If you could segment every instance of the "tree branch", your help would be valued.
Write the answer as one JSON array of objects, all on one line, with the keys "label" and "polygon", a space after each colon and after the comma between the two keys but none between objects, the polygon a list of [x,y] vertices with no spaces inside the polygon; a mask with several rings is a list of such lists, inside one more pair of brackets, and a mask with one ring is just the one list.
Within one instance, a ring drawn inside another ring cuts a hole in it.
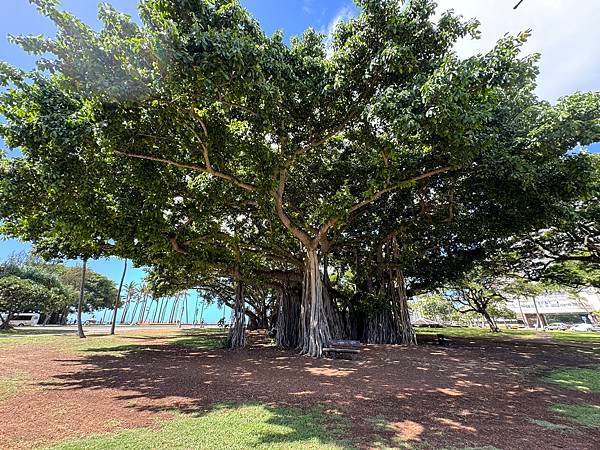
[{"label": "tree branch", "polygon": [[377,200],[387,193],[392,192],[405,186],[406,184],[411,183],[434,176],[435,175],[447,172],[454,168],[450,166],[445,166],[424,173],[408,179],[389,187],[383,189],[379,191],[374,194],[369,198],[355,204],[349,209],[349,213],[352,213],[365,206]]},{"label": "tree branch", "polygon": [[276,211],[279,218],[285,227],[297,238],[305,245],[309,245],[309,243],[312,239],[306,232],[293,225],[290,217],[288,216],[283,207],[283,198],[287,176],[287,169],[281,169],[279,172],[279,182],[277,190],[274,193]]},{"label": "tree branch", "polygon": [[118,150],[114,150],[114,152],[121,155],[130,157],[134,158],[147,160],[159,162],[169,165],[201,172],[206,172],[206,169],[202,166],[197,165],[195,164],[183,163],[159,157],[128,152]]}]

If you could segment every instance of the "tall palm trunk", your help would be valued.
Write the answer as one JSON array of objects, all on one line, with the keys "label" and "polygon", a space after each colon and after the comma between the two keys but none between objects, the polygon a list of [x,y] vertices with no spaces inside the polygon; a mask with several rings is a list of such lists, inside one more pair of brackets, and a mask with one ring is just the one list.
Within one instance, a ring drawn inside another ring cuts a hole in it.
[{"label": "tall palm trunk", "polygon": [[204,298],[203,298],[201,306],[200,317],[200,323],[202,327],[203,321],[203,313],[205,305]]},{"label": "tall palm trunk", "polygon": [[80,289],[78,304],[77,312],[77,316],[78,336],[81,338],[86,338],[83,330],[82,317],[82,310],[84,298],[85,281],[87,265],[87,258],[83,258],[83,262]]},{"label": "tall palm trunk", "polygon": [[184,294],[184,300],[182,312],[180,320],[180,323],[183,318],[183,312],[185,312],[185,316],[186,320],[185,323],[188,324],[189,324],[188,310],[188,291],[186,290]]},{"label": "tall palm trunk", "polygon": [[[135,319],[138,308],[140,303],[140,299],[139,295],[136,294],[135,303],[133,306],[129,323],[133,323]],[[126,322],[127,320],[127,315],[126,317]]]},{"label": "tall palm trunk", "polygon": [[146,313],[146,309],[148,294],[148,292],[144,292],[143,295],[140,310],[140,314],[138,322],[142,325],[144,318],[145,320]]},{"label": "tall palm trunk", "polygon": [[117,313],[121,297],[121,293],[124,280],[126,274],[127,266],[127,259],[124,260],[124,266],[117,294],[114,305],[112,321],[110,334],[113,335],[115,334],[116,321],[117,317]]},{"label": "tall palm trunk", "polygon": [[178,306],[180,298],[180,296],[178,293],[175,297],[171,310],[169,318],[169,323],[173,323],[175,322],[176,314],[176,310]]},{"label": "tall palm trunk", "polygon": [[[157,299],[156,302],[157,304],[153,320],[154,323],[156,323],[160,322],[160,316],[162,312],[162,308],[164,300],[165,299]],[[159,306],[159,301],[160,303],[160,309]]]}]

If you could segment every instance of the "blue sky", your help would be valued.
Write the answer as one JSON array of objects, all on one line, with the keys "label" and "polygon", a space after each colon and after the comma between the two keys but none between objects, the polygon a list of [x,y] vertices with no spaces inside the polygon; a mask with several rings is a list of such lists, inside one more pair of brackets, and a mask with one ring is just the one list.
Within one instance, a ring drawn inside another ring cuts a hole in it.
[{"label": "blue sky", "polygon": [[[516,26],[520,29],[533,28],[534,36],[532,51],[542,52],[542,63],[547,62],[548,66],[541,66],[538,94],[551,101],[576,89],[599,90],[600,78],[598,72],[599,52],[592,50],[598,41],[589,38],[589,33],[595,33],[600,27],[552,27],[553,21],[562,20],[571,10],[582,16],[578,21],[600,16],[600,2],[578,2],[578,7],[563,11],[556,6],[549,8],[540,0],[529,0],[529,4],[515,12],[505,0],[491,0],[486,2],[471,0],[458,2],[441,0],[444,9],[451,7],[468,17],[476,16],[481,19],[483,39],[476,44],[488,48],[505,31],[514,31],[507,27]],[[355,8],[351,0],[243,0],[242,2],[259,21],[268,34],[282,28],[287,38],[299,34],[309,26],[327,34],[337,21],[353,14]],[[27,69],[33,67],[34,58],[8,42],[4,37],[9,34],[42,34],[52,36],[55,29],[50,21],[37,13],[36,9],[26,0],[4,0],[0,16],[0,60]],[[87,23],[97,26],[97,0],[62,0],[62,8],[72,12]],[[562,46],[574,38],[579,45],[571,47],[568,53],[571,57],[578,55],[577,67],[587,69],[571,72],[557,69],[558,65],[553,63],[552,55],[566,56]],[[114,258],[90,262],[91,268],[116,280],[120,277],[122,263]],[[14,252],[29,250],[29,245],[12,240],[0,241],[0,260]],[[117,9],[137,17],[136,6],[138,0],[112,0],[111,4]],[[138,281],[143,275],[142,269],[129,269],[126,281]],[[470,43],[464,43],[464,51],[479,50]],[[211,310],[208,316],[220,317],[220,312]],[[552,32],[552,37],[543,38],[547,28]],[[600,151],[600,143],[591,147],[591,151]]]}]

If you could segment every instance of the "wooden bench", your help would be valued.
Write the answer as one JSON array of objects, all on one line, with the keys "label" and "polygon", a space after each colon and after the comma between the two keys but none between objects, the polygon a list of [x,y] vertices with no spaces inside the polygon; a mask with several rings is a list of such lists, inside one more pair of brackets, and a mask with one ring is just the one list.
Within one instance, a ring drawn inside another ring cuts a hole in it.
[{"label": "wooden bench", "polygon": [[335,358],[341,357],[346,357],[352,360],[360,351],[360,342],[353,340],[330,340],[327,347],[323,348],[323,352],[326,353]]}]

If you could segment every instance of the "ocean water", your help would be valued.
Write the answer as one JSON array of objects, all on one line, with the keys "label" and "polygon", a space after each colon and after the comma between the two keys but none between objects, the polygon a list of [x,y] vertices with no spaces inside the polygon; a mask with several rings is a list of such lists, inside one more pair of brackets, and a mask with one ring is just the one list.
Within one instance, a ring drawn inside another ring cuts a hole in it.
[{"label": "ocean water", "polygon": [[[194,324],[202,321],[206,324],[214,324],[223,318],[229,323],[231,316],[231,309],[226,306],[221,307],[215,303],[209,304],[195,291],[188,291],[187,297],[183,296],[178,299],[172,298],[161,298],[157,300],[148,300],[145,306],[144,322],[157,323],[169,323],[172,316],[174,322],[180,321],[184,324]],[[82,314],[83,322],[93,319],[100,323],[109,323],[112,319],[112,309],[103,309],[92,312]],[[136,308],[135,302],[131,302],[123,323],[137,323],[141,316],[142,303],[140,302]],[[124,308],[120,307],[117,313],[117,325],[122,323]],[[71,313],[68,318],[68,323],[74,323],[77,314]]]}]

